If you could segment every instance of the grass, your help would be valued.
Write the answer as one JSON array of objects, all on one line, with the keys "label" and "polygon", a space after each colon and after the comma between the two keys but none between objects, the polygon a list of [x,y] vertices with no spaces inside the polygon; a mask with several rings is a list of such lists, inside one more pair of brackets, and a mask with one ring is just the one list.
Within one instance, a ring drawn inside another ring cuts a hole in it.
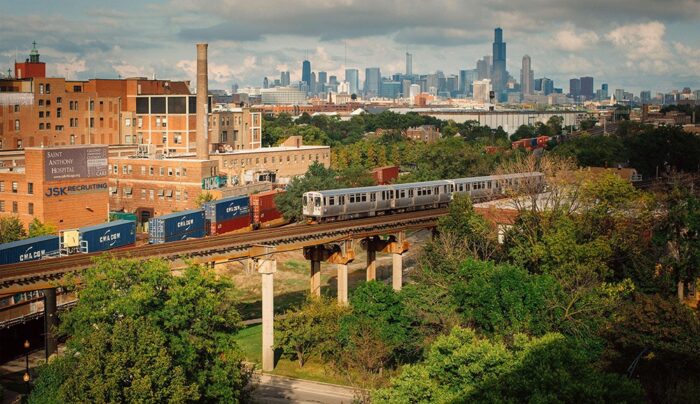
[{"label": "grass", "polygon": [[[342,376],[334,372],[318,360],[313,359],[305,363],[304,367],[299,367],[298,361],[293,361],[286,358],[279,358],[272,374],[295,378],[342,385],[347,385],[347,380]],[[262,325],[255,325],[243,329],[237,334],[235,339],[242,351],[247,361],[259,364],[262,356],[261,346],[261,342]]]}]

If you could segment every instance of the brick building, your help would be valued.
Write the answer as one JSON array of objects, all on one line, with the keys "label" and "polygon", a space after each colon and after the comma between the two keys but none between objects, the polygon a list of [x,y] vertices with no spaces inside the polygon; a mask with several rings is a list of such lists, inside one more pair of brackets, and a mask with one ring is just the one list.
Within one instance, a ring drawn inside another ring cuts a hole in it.
[{"label": "brick building", "polygon": [[224,152],[238,150],[256,149],[261,147],[262,129],[262,114],[259,112],[254,112],[247,108],[234,108],[226,106],[227,107],[218,107],[209,115],[209,128],[210,132],[209,137],[212,147],[210,150]]},{"label": "brick building", "polygon": [[439,129],[432,125],[423,125],[421,126],[407,129],[405,132],[405,137],[416,141],[420,141],[430,143],[434,142],[440,139],[441,135]]},{"label": "brick building", "polygon": [[17,216],[26,227],[35,217],[43,222],[56,226],[58,230],[69,229],[104,222],[108,216],[107,146],[75,146],[74,147],[30,148],[25,149],[25,165],[21,167],[0,168],[0,215]]}]

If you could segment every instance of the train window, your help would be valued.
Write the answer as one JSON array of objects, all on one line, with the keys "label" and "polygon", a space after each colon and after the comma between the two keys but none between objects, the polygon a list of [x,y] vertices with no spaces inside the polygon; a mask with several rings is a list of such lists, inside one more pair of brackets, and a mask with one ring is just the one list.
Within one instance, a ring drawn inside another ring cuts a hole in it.
[{"label": "train window", "polygon": [[376,193],[372,192],[371,194],[370,192],[370,202],[375,202],[376,200]]},{"label": "train window", "polygon": [[321,205],[321,199],[320,197],[316,197],[314,201],[316,207],[320,207]]},{"label": "train window", "polygon": [[350,194],[349,197],[349,201],[351,204],[355,202],[355,198],[354,194]]},{"label": "train window", "polygon": [[437,185],[435,188],[434,186],[434,191],[435,195],[439,195],[439,188]]},{"label": "train window", "polygon": [[464,191],[464,184],[459,184],[459,191],[462,192]]},{"label": "train window", "polygon": [[303,198],[303,206],[306,206],[308,203],[308,199],[306,195],[304,195]]},{"label": "train window", "polygon": [[332,206],[335,205],[335,197],[329,197],[328,200],[328,205]]},{"label": "train window", "polygon": [[386,200],[386,191],[382,191],[381,196],[381,200]]},{"label": "train window", "polygon": [[361,194],[361,200],[362,202],[366,202],[367,200],[367,195],[368,194],[365,193]]},{"label": "train window", "polygon": [[344,205],[345,203],[345,196],[340,196],[339,199],[339,205]]}]

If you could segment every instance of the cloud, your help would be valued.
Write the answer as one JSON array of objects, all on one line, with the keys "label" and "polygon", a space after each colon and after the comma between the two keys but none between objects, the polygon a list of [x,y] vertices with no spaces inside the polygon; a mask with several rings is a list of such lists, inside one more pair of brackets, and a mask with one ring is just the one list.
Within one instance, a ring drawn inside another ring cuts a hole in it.
[{"label": "cloud", "polygon": [[576,52],[595,46],[599,41],[599,37],[594,31],[587,31],[577,32],[573,26],[569,24],[565,27],[554,34],[554,42],[557,48],[565,51]]},{"label": "cloud", "polygon": [[62,77],[73,80],[77,79],[77,74],[88,70],[87,67],[86,60],[73,57],[69,59],[64,62],[57,63],[53,63],[48,66],[49,74],[50,76],[52,73],[57,77]]}]

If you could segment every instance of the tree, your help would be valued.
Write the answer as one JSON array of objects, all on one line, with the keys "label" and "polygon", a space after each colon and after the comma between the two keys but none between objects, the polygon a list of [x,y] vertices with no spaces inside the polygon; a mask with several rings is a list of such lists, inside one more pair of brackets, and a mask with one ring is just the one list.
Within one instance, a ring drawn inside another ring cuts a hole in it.
[{"label": "tree", "polygon": [[595,355],[560,334],[553,333],[531,338],[521,334],[515,336],[512,343],[478,337],[474,330],[455,327],[449,335],[439,337],[432,345],[423,362],[403,367],[400,375],[392,379],[390,387],[378,390],[372,395],[375,402],[404,403],[498,402],[639,402],[642,396],[638,383],[613,374],[604,373],[596,369],[593,363]]},{"label": "tree", "polygon": [[332,353],[337,353],[336,338],[339,331],[339,320],[346,314],[347,309],[329,298],[323,297],[315,297],[309,296],[302,307],[294,310],[288,310],[277,325],[276,345],[283,350],[283,354],[296,359],[301,367],[313,356],[321,357],[325,354]]},{"label": "tree", "polygon": [[[237,402],[246,398],[245,388],[251,375],[242,362],[242,356],[234,340],[240,319],[236,306],[235,292],[230,282],[217,278],[213,272],[197,265],[189,265],[177,276],[171,275],[168,262],[155,260],[145,262],[99,258],[94,266],[81,273],[80,300],[72,310],[63,315],[59,331],[68,338],[66,354],[46,367],[37,382],[45,387],[36,390],[32,397],[40,403],[54,397],[59,401],[122,401],[148,391],[155,401],[165,401],[174,394],[172,401]],[[94,380],[109,381],[103,388]]]},{"label": "tree", "polygon": [[7,243],[18,240],[26,238],[27,235],[25,231],[24,227],[18,217],[14,216],[10,217],[3,216],[5,217],[0,217],[0,243]]},{"label": "tree", "polygon": [[212,193],[207,191],[208,192],[201,192],[198,196],[196,202],[197,207],[203,207],[205,204],[216,200],[216,198]]},{"label": "tree", "polygon": [[564,120],[562,116],[559,116],[555,115],[551,117],[550,117],[548,121],[547,120],[547,125],[551,130],[552,135],[561,135],[562,133],[562,129]]},{"label": "tree", "polygon": [[554,147],[553,152],[562,156],[575,158],[579,165],[585,167],[601,167],[606,166],[613,167],[621,163],[625,163],[627,160],[625,147],[619,138],[611,136],[593,136],[585,134],[570,139]]},{"label": "tree", "polygon": [[38,218],[34,218],[32,222],[30,223],[29,228],[29,232],[28,237],[36,237],[46,235],[54,235],[58,233],[56,227],[47,223],[42,223]]},{"label": "tree", "polygon": [[279,194],[275,199],[277,209],[281,212],[285,219],[292,221],[299,221],[303,219],[302,206],[302,197],[305,192],[332,189],[341,187],[336,179],[336,172],[315,161],[309,168],[303,177],[296,177],[290,181],[286,188],[286,192]]},{"label": "tree", "polygon": [[510,137],[511,142],[512,141],[516,141],[517,140],[531,138],[535,136],[534,127],[530,126],[532,125],[528,125],[522,124],[524,125],[519,126],[515,133]]}]

